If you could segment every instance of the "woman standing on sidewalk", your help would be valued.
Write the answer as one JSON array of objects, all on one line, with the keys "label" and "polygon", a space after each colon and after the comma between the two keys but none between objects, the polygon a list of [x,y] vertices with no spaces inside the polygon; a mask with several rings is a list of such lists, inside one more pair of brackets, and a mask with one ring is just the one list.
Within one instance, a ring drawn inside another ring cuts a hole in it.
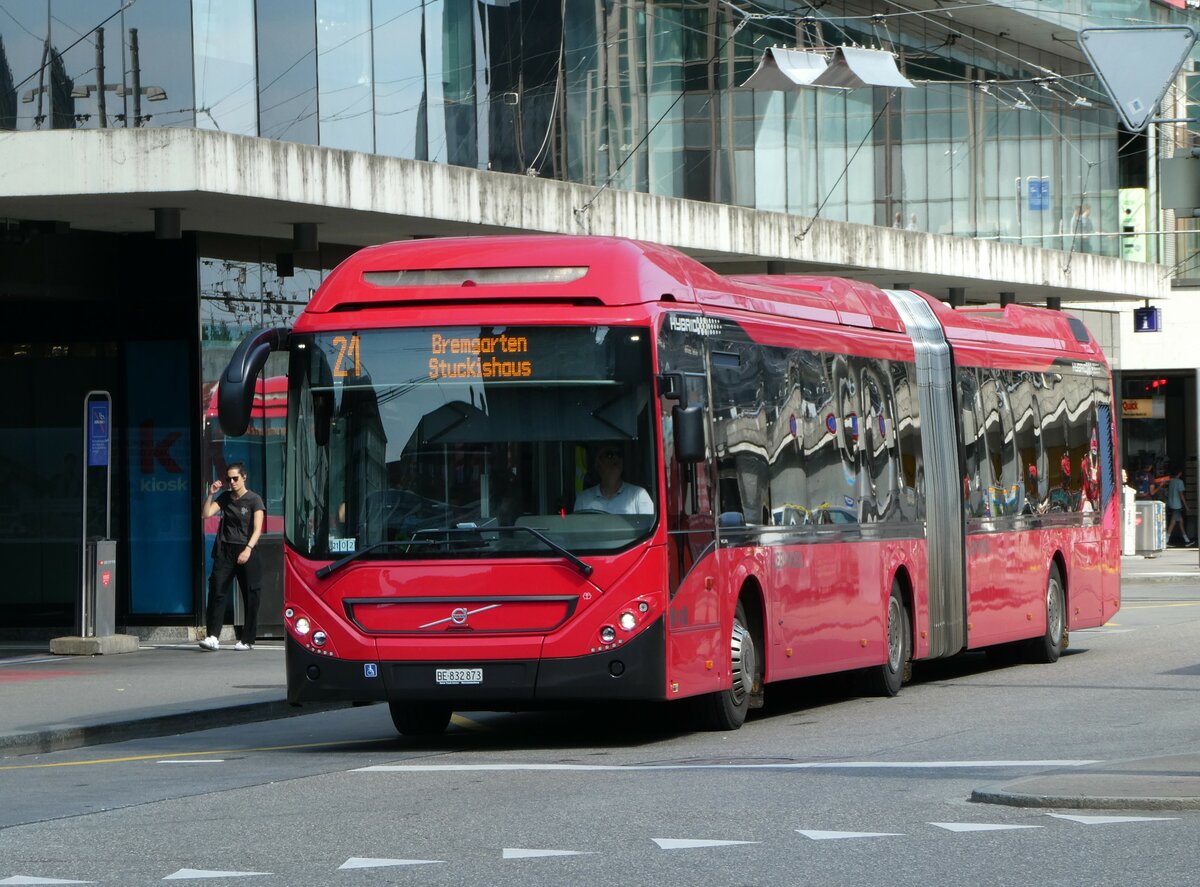
[{"label": "woman standing on sidewalk", "polygon": [[229,465],[226,473],[231,489],[221,493],[222,481],[217,479],[211,485],[201,512],[202,520],[220,513],[221,521],[212,552],[213,566],[209,582],[206,637],[198,643],[204,651],[219,650],[219,637],[223,623],[229,586],[235,575],[245,598],[245,622],[241,638],[234,650],[251,650],[255,644],[262,569],[255,549],[261,534],[265,517],[265,505],[261,497],[246,487],[247,476],[244,463],[236,462]]}]

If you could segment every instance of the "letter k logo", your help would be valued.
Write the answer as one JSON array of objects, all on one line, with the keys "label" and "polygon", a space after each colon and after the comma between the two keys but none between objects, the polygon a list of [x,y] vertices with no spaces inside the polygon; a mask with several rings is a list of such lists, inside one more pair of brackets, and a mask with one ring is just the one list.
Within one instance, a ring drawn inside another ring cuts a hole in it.
[{"label": "letter k logo", "polygon": [[166,472],[180,474],[184,471],[170,453],[170,449],[181,436],[181,432],[173,432],[156,441],[154,437],[154,428],[153,421],[149,420],[140,425],[139,452],[139,466],[142,474],[153,474],[155,469],[154,462],[158,462]]}]

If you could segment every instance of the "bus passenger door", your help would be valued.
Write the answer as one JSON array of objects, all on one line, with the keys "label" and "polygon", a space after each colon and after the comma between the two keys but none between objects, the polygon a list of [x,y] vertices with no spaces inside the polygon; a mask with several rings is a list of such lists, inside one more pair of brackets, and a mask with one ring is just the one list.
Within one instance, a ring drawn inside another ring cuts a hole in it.
[{"label": "bus passenger door", "polygon": [[[669,604],[667,610],[667,699],[714,691],[721,688],[722,660],[720,595],[722,587],[715,555],[714,480],[709,460],[693,463],[680,462],[675,455],[672,412],[682,401],[659,394],[665,490],[663,509],[667,532],[668,584]],[[665,322],[660,337],[660,368],[681,375],[687,404],[708,409],[707,384],[696,348],[683,348],[681,338],[694,338],[694,334],[673,330]]]}]

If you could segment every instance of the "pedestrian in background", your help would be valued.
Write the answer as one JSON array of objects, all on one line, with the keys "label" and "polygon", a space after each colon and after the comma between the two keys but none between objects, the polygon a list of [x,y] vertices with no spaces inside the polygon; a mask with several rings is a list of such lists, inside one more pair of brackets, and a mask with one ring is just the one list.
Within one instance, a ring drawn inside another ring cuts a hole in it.
[{"label": "pedestrian in background", "polygon": [[222,480],[212,481],[201,514],[202,520],[220,514],[221,520],[212,551],[213,565],[209,580],[206,637],[198,644],[205,651],[218,651],[230,582],[236,577],[245,599],[245,622],[241,638],[235,646],[236,651],[252,650],[255,643],[262,571],[260,560],[255,549],[260,538],[265,518],[265,504],[260,496],[247,488],[247,475],[244,463],[236,462],[227,466],[226,475],[231,489],[221,492]]},{"label": "pedestrian in background", "polygon": [[1185,547],[1191,547],[1192,541],[1187,534],[1184,518],[1188,509],[1185,494],[1185,485],[1182,479],[1183,469],[1178,467],[1167,484],[1167,501],[1168,523],[1166,531],[1166,537],[1169,544],[1175,526],[1178,524]]}]

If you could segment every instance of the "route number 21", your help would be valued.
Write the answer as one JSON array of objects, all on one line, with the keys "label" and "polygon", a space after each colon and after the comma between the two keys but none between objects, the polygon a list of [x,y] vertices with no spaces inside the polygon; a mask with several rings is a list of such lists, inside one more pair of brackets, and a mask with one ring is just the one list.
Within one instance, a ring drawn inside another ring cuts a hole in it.
[{"label": "route number 21", "polygon": [[[333,337],[332,342],[337,351],[333,372],[334,378],[345,378],[351,375],[356,378],[361,376],[360,343],[360,338],[357,333],[349,336],[339,335]],[[353,373],[346,365],[349,360],[353,362]]]}]

